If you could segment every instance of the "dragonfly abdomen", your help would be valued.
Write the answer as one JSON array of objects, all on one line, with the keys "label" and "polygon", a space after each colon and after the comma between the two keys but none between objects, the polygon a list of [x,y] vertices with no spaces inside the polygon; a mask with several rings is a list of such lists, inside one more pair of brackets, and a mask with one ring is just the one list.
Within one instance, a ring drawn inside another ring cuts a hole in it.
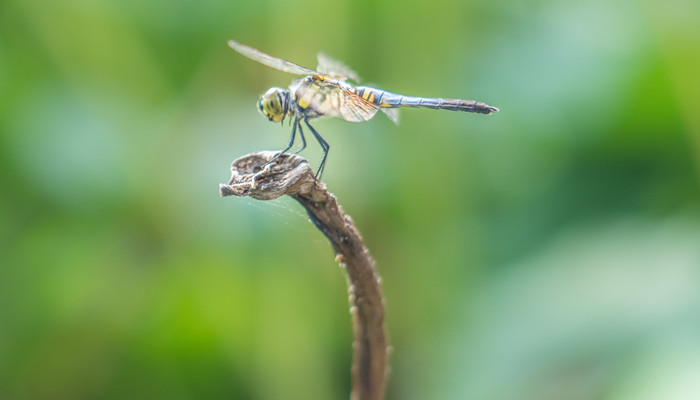
[{"label": "dragonfly abdomen", "polygon": [[487,114],[497,112],[498,108],[490,106],[484,103],[471,100],[432,98],[406,96],[367,87],[356,87],[357,93],[367,100],[386,108],[409,107],[439,109]]},{"label": "dragonfly abdomen", "polygon": [[354,88],[354,93],[359,96],[371,103],[375,104],[380,105],[382,104],[383,96],[389,92],[383,91],[375,88],[359,86]]}]

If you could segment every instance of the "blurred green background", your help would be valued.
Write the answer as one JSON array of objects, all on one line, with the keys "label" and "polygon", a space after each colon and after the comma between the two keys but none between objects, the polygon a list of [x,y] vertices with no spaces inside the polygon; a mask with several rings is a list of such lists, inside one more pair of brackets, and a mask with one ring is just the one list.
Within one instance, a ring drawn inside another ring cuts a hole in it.
[{"label": "blurred green background", "polygon": [[[382,116],[362,125],[323,119],[314,124],[332,146],[324,179],[359,226],[383,276],[393,355],[387,399],[555,400],[553,399],[700,399],[700,20],[700,3],[688,1],[591,0],[587,1],[270,1],[3,0],[0,11],[0,399],[348,399],[351,332],[345,277],[324,237],[312,227],[302,209],[291,199],[262,202],[218,196],[218,183],[228,181],[230,161],[251,151],[283,149],[290,129],[266,121],[255,108],[259,94],[271,86],[287,86],[293,77],[248,60],[226,47],[229,37],[313,69],[317,51],[325,51],[354,67],[368,84],[410,95],[475,99],[502,108],[494,116],[407,109],[398,128]],[[314,141],[304,154],[317,167],[321,152]]]}]

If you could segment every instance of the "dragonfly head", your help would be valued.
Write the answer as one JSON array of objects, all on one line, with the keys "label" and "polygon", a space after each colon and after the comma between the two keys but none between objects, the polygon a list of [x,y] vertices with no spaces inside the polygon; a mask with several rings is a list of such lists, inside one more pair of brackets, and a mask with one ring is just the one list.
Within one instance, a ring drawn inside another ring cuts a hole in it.
[{"label": "dragonfly head", "polygon": [[272,87],[265,92],[261,97],[258,106],[260,113],[273,122],[281,122],[289,111],[289,91],[276,87]]}]

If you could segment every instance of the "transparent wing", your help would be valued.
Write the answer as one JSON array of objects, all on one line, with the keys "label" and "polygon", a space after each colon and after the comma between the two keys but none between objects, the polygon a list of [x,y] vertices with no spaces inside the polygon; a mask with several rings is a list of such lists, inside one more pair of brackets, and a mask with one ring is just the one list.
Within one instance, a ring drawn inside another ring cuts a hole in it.
[{"label": "transparent wing", "polygon": [[327,74],[338,79],[350,79],[358,83],[362,80],[356,72],[341,61],[335,59],[322,52],[317,55],[318,63],[317,71]]},{"label": "transparent wing", "polygon": [[367,121],[374,117],[380,108],[380,106],[366,100],[348,89],[339,86],[332,82],[319,82],[321,87],[314,103],[314,109],[320,114],[325,116],[339,118],[351,122],[360,122]]},{"label": "transparent wing", "polygon": [[399,123],[399,109],[397,108],[381,108],[381,111],[385,113],[385,115],[396,125],[400,124]]},{"label": "transparent wing", "polygon": [[369,121],[376,114],[379,109],[378,105],[369,102],[357,95],[351,93],[352,97],[348,96],[346,92],[344,103],[339,110],[340,117],[347,121],[354,122],[358,122]]},{"label": "transparent wing", "polygon": [[319,72],[310,69],[276,57],[271,56],[256,49],[230,39],[227,44],[233,49],[243,55],[253,60],[281,71],[299,75],[319,75]]},{"label": "transparent wing", "polygon": [[344,91],[340,91],[341,95],[341,103],[338,111],[341,118],[350,122],[360,122],[367,121],[374,117],[374,116],[380,108],[380,106],[366,100],[360,96],[348,91],[342,90]]}]

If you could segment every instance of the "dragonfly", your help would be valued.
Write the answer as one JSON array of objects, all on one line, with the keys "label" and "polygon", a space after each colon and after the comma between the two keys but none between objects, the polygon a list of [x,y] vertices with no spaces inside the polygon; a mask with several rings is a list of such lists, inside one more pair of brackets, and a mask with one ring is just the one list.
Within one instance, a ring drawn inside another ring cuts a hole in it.
[{"label": "dragonfly", "polygon": [[372,119],[380,110],[390,118],[394,123],[398,124],[398,108],[405,107],[438,109],[485,114],[499,112],[498,108],[477,101],[469,100],[417,97],[407,96],[371,87],[354,85],[350,82],[360,82],[360,78],[355,71],[324,53],[319,53],[317,71],[267,54],[234,40],[229,40],[228,45],[240,54],[269,67],[285,72],[305,77],[293,81],[287,89],[272,87],[262,94],[257,105],[259,112],[270,121],[284,123],[285,118],[289,115],[292,127],[291,137],[287,146],[266,164],[272,163],[294,145],[296,134],[298,130],[303,144],[296,154],[307,148],[302,123],[309,129],[323,150],[323,156],[315,176],[318,180],[323,173],[330,146],[308,121],[321,117],[332,117],[351,122],[363,122]]}]

